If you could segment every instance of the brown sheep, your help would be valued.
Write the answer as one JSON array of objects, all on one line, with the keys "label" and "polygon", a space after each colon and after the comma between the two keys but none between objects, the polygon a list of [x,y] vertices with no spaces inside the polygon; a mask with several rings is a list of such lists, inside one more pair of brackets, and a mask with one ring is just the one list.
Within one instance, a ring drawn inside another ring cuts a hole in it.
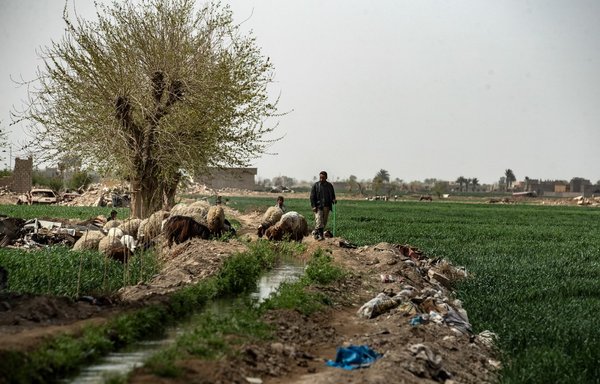
[{"label": "brown sheep", "polygon": [[273,240],[277,241],[282,240],[287,237],[291,240],[293,240],[301,242],[303,238],[309,234],[308,224],[305,218],[297,212],[291,211],[292,212],[285,213],[277,223],[266,230],[265,235],[268,240]]},{"label": "brown sheep", "polygon": [[210,238],[210,231],[208,227],[194,220],[193,218],[185,216],[171,216],[165,223],[163,230],[165,237],[168,242],[168,247],[172,246],[173,242],[177,244],[184,242],[194,237],[199,237],[206,240]]},{"label": "brown sheep", "polygon": [[266,230],[273,225],[278,222],[283,214],[283,210],[277,206],[272,206],[267,209],[262,218],[262,221],[259,227],[258,226],[257,234],[259,238],[263,236]]}]

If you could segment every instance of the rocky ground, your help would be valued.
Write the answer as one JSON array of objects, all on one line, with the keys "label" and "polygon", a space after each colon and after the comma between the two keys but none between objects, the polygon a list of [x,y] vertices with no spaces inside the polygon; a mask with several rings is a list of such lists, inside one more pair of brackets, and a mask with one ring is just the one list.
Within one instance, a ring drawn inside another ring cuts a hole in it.
[{"label": "rocky ground", "polygon": [[[223,383],[237,382],[294,383],[338,383],[342,382],[371,383],[425,383],[429,382],[462,383],[492,382],[499,365],[487,334],[472,334],[459,301],[454,298],[451,289],[451,282],[464,277],[465,272],[438,260],[431,260],[410,246],[384,243],[355,249],[342,238],[331,238],[319,242],[306,237],[307,250],[301,257],[308,259],[317,248],[322,248],[351,273],[345,281],[332,287],[316,287],[333,298],[334,306],[309,317],[294,311],[272,311],[264,319],[275,325],[276,338],[263,344],[243,346],[238,357],[219,361],[188,360],[184,362],[184,376],[178,379],[158,378],[141,369],[132,378],[133,382],[170,382]],[[122,289],[117,298],[101,299],[97,302],[74,301],[60,297],[0,294],[0,348],[28,350],[50,335],[66,332],[77,333],[88,323],[102,323],[107,318],[132,306],[141,305],[149,298],[168,293],[213,274],[218,270],[225,256],[244,249],[244,241],[233,240],[225,242],[194,239],[165,251],[165,268],[151,282]],[[327,366],[324,361],[335,358],[337,348],[350,345],[365,345],[384,355],[368,368],[349,371]],[[238,238],[255,240],[254,229],[260,220],[260,213],[243,215],[227,208],[226,216],[236,218],[242,225]],[[372,313],[362,306],[383,292],[379,305],[371,308]]]}]

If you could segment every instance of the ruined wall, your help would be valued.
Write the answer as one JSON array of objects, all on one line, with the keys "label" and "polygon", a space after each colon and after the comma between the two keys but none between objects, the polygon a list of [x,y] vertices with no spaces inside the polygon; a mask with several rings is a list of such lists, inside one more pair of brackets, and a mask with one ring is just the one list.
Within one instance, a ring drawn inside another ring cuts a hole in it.
[{"label": "ruined wall", "polygon": [[210,188],[216,189],[231,188],[245,189],[252,190],[256,188],[254,177],[257,173],[257,168],[225,168],[221,169],[215,168],[210,168],[206,174],[196,176],[196,181],[205,185]]},{"label": "ruined wall", "polygon": [[26,159],[15,158],[15,166],[13,174],[13,182],[10,188],[13,192],[20,193],[24,193],[29,191],[32,187],[32,156]]}]

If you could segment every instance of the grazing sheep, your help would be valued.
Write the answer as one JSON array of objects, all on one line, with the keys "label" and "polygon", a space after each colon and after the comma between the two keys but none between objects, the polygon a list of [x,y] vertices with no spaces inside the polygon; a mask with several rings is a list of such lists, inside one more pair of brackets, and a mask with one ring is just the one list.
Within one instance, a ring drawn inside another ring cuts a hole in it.
[{"label": "grazing sheep", "polygon": [[225,228],[224,227],[225,218],[223,206],[217,205],[215,206],[211,206],[208,211],[207,218],[207,226],[212,234],[219,237],[223,234]]},{"label": "grazing sheep", "polygon": [[121,225],[121,221],[119,220],[109,220],[111,221],[108,221],[104,224],[103,229],[106,231],[110,230],[109,229],[118,227]]},{"label": "grazing sheep", "polygon": [[272,206],[267,209],[262,218],[262,222],[258,228],[257,233],[258,237],[262,237],[267,229],[279,221],[283,215],[283,211],[280,207],[276,206]]},{"label": "grazing sheep", "polygon": [[111,237],[109,236],[115,237],[119,239],[124,235],[124,233],[121,229],[117,227],[113,227],[108,230],[107,236]]},{"label": "grazing sheep", "polygon": [[136,248],[136,241],[134,237],[130,235],[123,235],[120,239],[121,244],[125,246],[129,249],[131,253],[134,253]]},{"label": "grazing sheep", "polygon": [[122,246],[120,239],[115,236],[105,236],[99,241],[98,246],[98,250],[102,253],[106,255],[109,253],[110,249],[116,246]]},{"label": "grazing sheep", "polygon": [[142,220],[142,221],[138,230],[138,240],[144,239],[144,241],[150,241],[161,233],[163,220],[169,216],[169,212],[165,211],[159,210],[146,219]]},{"label": "grazing sheep", "polygon": [[76,241],[72,249],[75,250],[95,250],[99,249],[99,243],[105,236],[101,231],[97,230],[89,230],[84,232],[82,236]]},{"label": "grazing sheep", "polygon": [[185,216],[171,216],[165,223],[163,231],[169,247],[175,242],[177,244],[184,242],[194,237],[199,237],[206,240],[210,238],[210,231],[208,227],[194,220],[193,218]]},{"label": "grazing sheep", "polygon": [[129,258],[132,254],[132,251],[126,246],[121,244],[117,244],[108,248],[104,253],[106,257],[116,260],[122,263],[127,263]]},{"label": "grazing sheep", "polygon": [[171,209],[170,214],[172,216],[185,216],[193,218],[196,221],[200,223],[206,223],[207,219],[207,215],[209,208],[208,203],[204,202],[196,202],[190,205],[180,204],[182,203],[176,205]]},{"label": "grazing sheep", "polygon": [[282,240],[288,236],[290,240],[300,241],[309,234],[308,224],[305,218],[297,212],[292,211],[282,215],[281,219],[275,224],[266,230],[265,235],[268,240],[275,240],[277,241]]},{"label": "grazing sheep", "polygon": [[432,197],[428,195],[421,195],[419,199],[419,201],[432,201]]},{"label": "grazing sheep", "polygon": [[139,227],[142,220],[138,218],[133,218],[123,221],[119,227],[122,230],[125,235],[130,235],[134,237],[135,238],[137,238]]}]

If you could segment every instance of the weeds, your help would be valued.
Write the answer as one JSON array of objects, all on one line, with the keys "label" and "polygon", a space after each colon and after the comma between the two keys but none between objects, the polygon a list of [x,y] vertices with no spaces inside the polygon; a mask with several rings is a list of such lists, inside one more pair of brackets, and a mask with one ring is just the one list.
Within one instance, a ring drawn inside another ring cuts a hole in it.
[{"label": "weeds", "polygon": [[105,257],[97,251],[73,251],[66,247],[55,246],[37,250],[10,249],[4,248],[0,249],[0,263],[8,272],[8,284],[9,290],[16,292],[76,297],[86,295],[98,296],[103,295],[110,295],[122,287],[134,282],[146,281],[159,270],[159,264],[153,252],[146,252],[134,255],[126,265]]}]

